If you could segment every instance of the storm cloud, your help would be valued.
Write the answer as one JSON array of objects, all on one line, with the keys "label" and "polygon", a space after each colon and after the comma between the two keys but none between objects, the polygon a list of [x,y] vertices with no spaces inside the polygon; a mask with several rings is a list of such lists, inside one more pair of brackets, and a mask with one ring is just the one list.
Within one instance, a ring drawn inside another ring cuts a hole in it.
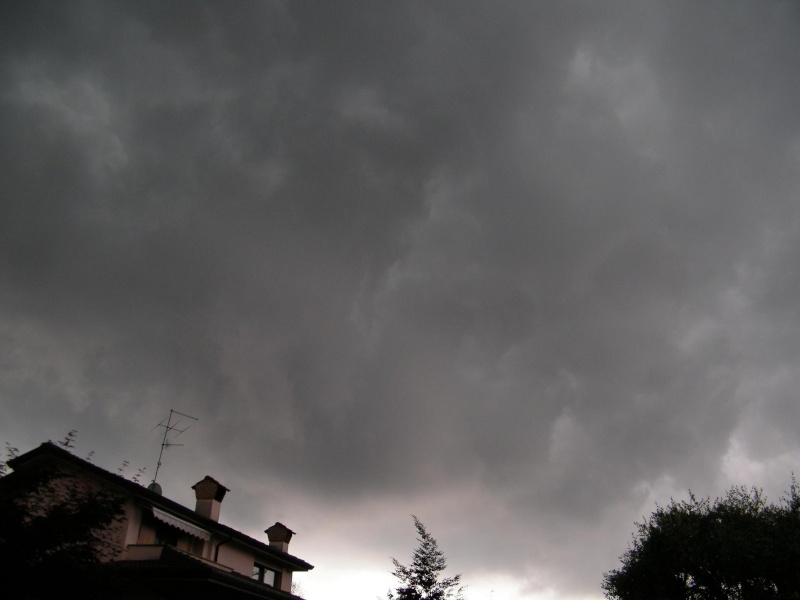
[{"label": "storm cloud", "polygon": [[317,566],[302,582],[307,597],[375,598],[391,584],[389,555],[403,560],[414,544],[410,512],[420,517],[470,587],[467,598],[599,597],[602,571],[614,568],[636,520],[675,494],[721,494],[730,483],[756,484],[779,496],[800,459],[797,365],[800,351],[800,11],[792,2],[365,2],[4,2],[0,18],[0,435],[23,450],[78,429],[78,454],[95,450],[95,462],[112,470],[124,459],[153,471],[161,433],[153,428],[172,408],[197,417],[164,464],[164,492],[177,498],[207,471],[232,490],[222,518],[255,534],[279,517],[300,533],[292,551]]}]

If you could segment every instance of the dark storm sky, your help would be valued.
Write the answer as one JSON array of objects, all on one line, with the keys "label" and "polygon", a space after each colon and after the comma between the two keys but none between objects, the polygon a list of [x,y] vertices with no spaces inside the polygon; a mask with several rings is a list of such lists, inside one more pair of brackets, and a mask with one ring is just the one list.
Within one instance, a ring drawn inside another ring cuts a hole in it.
[{"label": "dark storm sky", "polygon": [[[800,350],[800,9],[794,2],[25,2],[8,0],[0,6],[0,437],[23,450],[78,429],[79,449],[112,471],[124,458],[153,472],[161,434],[152,429],[172,408],[198,417],[163,470],[183,490],[209,472],[232,490],[222,516],[257,533],[279,517],[299,533],[294,551],[318,566],[303,582],[309,600],[329,596],[341,573],[390,571],[389,554],[405,560],[414,542],[410,512],[425,522],[478,600],[492,587],[510,598],[597,596],[602,572],[615,566],[637,518],[688,488],[716,496],[732,483],[763,485],[777,498],[800,461],[797,357]],[[384,582],[363,591],[364,599],[385,593]]]}]

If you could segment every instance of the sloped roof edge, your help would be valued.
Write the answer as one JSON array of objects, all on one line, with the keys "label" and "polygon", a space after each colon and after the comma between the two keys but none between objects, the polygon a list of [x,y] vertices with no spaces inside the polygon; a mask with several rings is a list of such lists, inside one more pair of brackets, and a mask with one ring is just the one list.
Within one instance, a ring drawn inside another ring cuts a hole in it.
[{"label": "sloped roof edge", "polygon": [[[155,509],[174,514],[181,519],[201,530],[218,533],[273,558],[297,571],[308,571],[314,568],[311,564],[295,556],[259,541],[233,528],[203,516],[177,502],[149,490],[143,486],[95,465],[48,441],[27,452],[7,461],[8,465],[15,471],[35,462],[39,459],[48,457],[63,461],[89,473],[124,491]],[[13,472],[4,477],[13,477]]]}]

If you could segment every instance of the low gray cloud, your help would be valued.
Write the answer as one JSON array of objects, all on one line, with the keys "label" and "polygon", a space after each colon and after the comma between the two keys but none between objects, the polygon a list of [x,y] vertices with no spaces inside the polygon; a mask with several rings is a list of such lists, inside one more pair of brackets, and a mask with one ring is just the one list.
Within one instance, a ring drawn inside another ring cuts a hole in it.
[{"label": "low gray cloud", "polygon": [[172,472],[216,466],[243,495],[232,519],[262,518],[262,508],[243,501],[266,496],[278,512],[309,527],[309,560],[319,565],[305,587],[314,600],[314,573],[327,580],[348,558],[327,545],[340,527],[363,532],[364,546],[351,549],[367,567],[389,570],[387,555],[403,556],[409,511],[421,516],[478,595],[502,581],[507,593],[598,596],[602,570],[613,568],[636,518],[687,487],[715,495],[733,481],[782,490],[797,459],[798,257],[800,130],[797,9],[792,3],[394,3],[301,4],[273,2],[211,3],[24,2],[0,8],[0,396],[3,438],[25,447],[79,428],[81,440],[112,464],[158,447],[152,429],[171,408],[199,417],[186,450],[171,455]]}]

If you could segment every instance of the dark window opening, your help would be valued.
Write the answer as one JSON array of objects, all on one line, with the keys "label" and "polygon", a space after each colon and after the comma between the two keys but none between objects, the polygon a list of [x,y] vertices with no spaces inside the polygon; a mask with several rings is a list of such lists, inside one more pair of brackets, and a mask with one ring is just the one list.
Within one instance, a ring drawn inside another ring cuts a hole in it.
[{"label": "dark window opening", "polygon": [[155,543],[161,545],[167,545],[175,547],[177,546],[179,537],[178,530],[165,524],[160,523],[156,526]]},{"label": "dark window opening", "polygon": [[252,577],[253,579],[272,587],[277,587],[279,583],[279,574],[278,572],[259,563],[255,563],[253,567]]}]

